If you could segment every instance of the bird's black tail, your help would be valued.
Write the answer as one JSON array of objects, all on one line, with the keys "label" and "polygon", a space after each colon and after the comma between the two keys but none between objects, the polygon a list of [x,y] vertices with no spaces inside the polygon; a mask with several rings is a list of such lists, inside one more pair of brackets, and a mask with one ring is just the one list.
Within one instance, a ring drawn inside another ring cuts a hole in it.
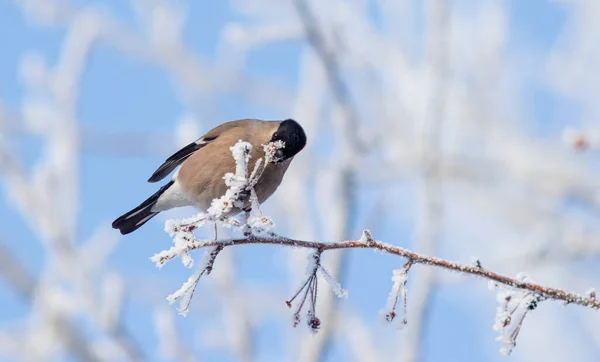
[{"label": "bird's black tail", "polygon": [[143,202],[137,207],[116,219],[112,224],[112,228],[117,229],[124,235],[128,234],[136,230],[160,212],[152,211],[152,208],[156,203],[158,199],[175,181],[170,181],[158,190],[158,191]]}]

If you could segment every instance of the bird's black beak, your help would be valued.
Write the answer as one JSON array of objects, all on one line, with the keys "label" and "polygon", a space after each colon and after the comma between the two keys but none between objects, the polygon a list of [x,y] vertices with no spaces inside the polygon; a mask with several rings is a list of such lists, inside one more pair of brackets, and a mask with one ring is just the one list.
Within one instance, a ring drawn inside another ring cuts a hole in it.
[{"label": "bird's black beak", "polygon": [[274,163],[278,163],[284,160],[285,159],[285,155],[283,151],[283,150],[280,149],[275,152],[275,153],[273,161]]}]

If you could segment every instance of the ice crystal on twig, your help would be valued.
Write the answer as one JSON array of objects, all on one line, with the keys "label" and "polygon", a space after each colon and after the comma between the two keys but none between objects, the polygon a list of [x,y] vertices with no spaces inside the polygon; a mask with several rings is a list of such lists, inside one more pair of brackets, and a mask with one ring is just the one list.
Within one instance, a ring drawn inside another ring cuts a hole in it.
[{"label": "ice crystal on twig", "polygon": [[372,235],[371,234],[369,230],[363,230],[362,234],[361,235],[360,241],[363,242],[368,242],[373,241]]},{"label": "ice crystal on twig", "polygon": [[180,289],[168,296],[167,299],[172,305],[177,299],[182,298],[178,311],[181,315],[185,316],[189,310],[189,306],[195,290],[200,279],[204,275],[209,275],[212,271],[216,257],[223,250],[224,246],[218,246],[211,249],[207,249],[202,262],[195,273],[180,287]]},{"label": "ice crystal on twig", "polygon": [[398,302],[401,297],[402,299],[402,317],[398,323],[398,328],[403,329],[407,324],[407,289],[406,285],[408,280],[408,273],[414,261],[408,260],[401,269],[394,270],[392,278],[393,284],[392,288],[389,294],[385,308],[380,311],[380,315],[383,320],[387,322],[392,322],[397,315],[396,312]]},{"label": "ice crystal on twig", "polygon": [[268,217],[263,214],[259,204],[258,198],[254,189],[251,189],[250,197],[252,210],[256,210],[255,214],[249,217],[246,222],[244,233],[257,234],[259,235],[268,233],[272,229],[276,226],[272,219]]},{"label": "ice crystal on twig", "polygon": [[321,264],[321,259],[322,249],[317,249],[314,253],[309,255],[309,262],[307,265],[307,277],[300,287],[286,303],[289,308],[292,308],[292,303],[298,298],[298,304],[293,315],[293,326],[295,327],[302,321],[302,310],[308,300],[307,323],[310,330],[315,334],[320,328],[321,322],[316,314],[316,310],[318,286],[318,279],[317,274],[319,271],[332,287],[334,292],[338,297],[343,298],[347,296],[347,292],[341,286]]},{"label": "ice crystal on twig", "polygon": [[[316,316],[317,281],[317,276],[316,276],[320,262],[322,250],[318,249],[313,254],[309,255],[309,262],[307,265],[307,278],[293,296],[286,303],[289,308],[292,308],[293,304],[297,297],[299,301],[293,316],[293,326],[296,327],[302,320],[301,314],[307,299],[309,303],[308,318],[308,323],[311,330],[316,332],[320,323],[315,322],[319,320]],[[316,329],[311,326],[317,326]]]},{"label": "ice crystal on twig", "polygon": [[342,288],[341,284],[331,275],[327,269],[326,269],[321,265],[319,265],[318,270],[323,278],[328,282],[332,289],[335,295],[339,298],[346,298],[348,295],[348,291]]},{"label": "ice crystal on twig", "polygon": [[208,215],[217,220],[226,215],[235,207],[242,208],[248,191],[249,182],[248,175],[248,163],[252,146],[249,142],[238,141],[235,145],[230,148],[236,164],[236,168],[235,173],[227,173],[224,177],[225,183],[228,188],[225,194],[219,198],[213,200],[207,211]]},{"label": "ice crystal on twig", "polygon": [[[491,282],[490,288],[497,291],[496,299],[499,304],[496,313],[495,322],[493,328],[495,331],[500,332],[500,336],[495,339],[502,344],[500,354],[507,356],[511,354],[516,345],[516,341],[522,327],[524,320],[528,313],[536,308],[540,302],[544,300],[541,295],[504,286]],[[520,272],[516,279],[526,282],[533,282],[528,276]]]}]

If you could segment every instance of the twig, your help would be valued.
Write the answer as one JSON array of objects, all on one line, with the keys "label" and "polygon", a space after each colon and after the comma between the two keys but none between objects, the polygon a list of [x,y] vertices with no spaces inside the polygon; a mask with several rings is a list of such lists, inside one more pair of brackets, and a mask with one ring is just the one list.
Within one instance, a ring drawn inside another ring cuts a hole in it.
[{"label": "twig", "polygon": [[[369,237],[364,237],[360,240],[345,241],[333,243],[312,241],[297,240],[283,237],[273,238],[253,236],[243,239],[231,239],[218,241],[208,240],[196,240],[188,249],[193,250],[198,248],[219,246],[223,247],[252,244],[266,244],[297,247],[321,250],[323,252],[331,250],[354,249],[373,249],[409,259],[415,264],[431,266],[472,275],[494,281],[512,288],[529,291],[538,294],[546,299],[561,301],[567,304],[574,304],[595,309],[600,309],[600,300],[559,289],[548,287],[533,283],[523,281],[505,276],[488,270],[435,257],[423,255],[401,247],[374,240]],[[161,253],[160,264],[178,256],[178,253]]]},{"label": "twig", "polygon": [[[181,288],[167,297],[167,299],[170,303],[174,303],[178,299],[182,298],[180,305],[179,312],[181,315],[186,316],[189,310],[190,303],[200,278],[204,275],[210,275],[213,269],[214,262],[219,254],[227,245],[222,244],[217,244],[211,252],[207,250],[201,266],[197,270],[194,275],[189,278],[181,287]],[[217,242],[214,239],[213,242]]]}]

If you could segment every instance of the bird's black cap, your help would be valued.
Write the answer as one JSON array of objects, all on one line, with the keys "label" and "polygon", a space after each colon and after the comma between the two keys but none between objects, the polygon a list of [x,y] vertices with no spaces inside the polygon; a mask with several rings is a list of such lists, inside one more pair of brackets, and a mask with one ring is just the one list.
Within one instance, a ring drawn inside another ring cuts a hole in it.
[{"label": "bird's black cap", "polygon": [[292,119],[288,119],[281,122],[278,128],[272,137],[271,142],[282,140],[286,144],[282,151],[285,159],[291,158],[301,151],[305,147],[307,139],[305,132],[299,123]]}]

